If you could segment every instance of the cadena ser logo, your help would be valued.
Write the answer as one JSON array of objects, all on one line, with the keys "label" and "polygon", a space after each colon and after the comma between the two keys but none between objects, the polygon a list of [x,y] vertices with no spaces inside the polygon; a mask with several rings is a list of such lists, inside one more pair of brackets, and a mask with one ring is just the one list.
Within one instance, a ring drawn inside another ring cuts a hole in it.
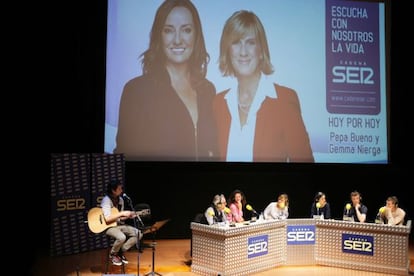
[{"label": "cadena ser logo", "polygon": [[374,254],[374,236],[360,235],[343,233],[342,236],[342,251],[346,253],[360,254],[365,255],[369,255],[373,256]]},{"label": "cadena ser logo", "polygon": [[251,258],[267,254],[268,252],[268,235],[263,235],[259,236],[253,237],[248,238],[248,253],[247,251],[248,258]]},{"label": "cadena ser logo", "polygon": [[287,228],[287,245],[291,245],[315,244],[315,225],[288,225]]},{"label": "cadena ser logo", "polygon": [[63,198],[56,201],[56,211],[60,212],[61,211],[65,211],[82,210],[86,208],[86,202],[85,198],[81,197],[73,197],[69,198]]}]

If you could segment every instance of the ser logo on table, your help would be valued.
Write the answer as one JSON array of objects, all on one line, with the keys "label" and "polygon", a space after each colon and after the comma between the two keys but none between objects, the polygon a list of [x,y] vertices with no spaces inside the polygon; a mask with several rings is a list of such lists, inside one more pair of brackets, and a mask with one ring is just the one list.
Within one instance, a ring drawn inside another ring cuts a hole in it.
[{"label": "ser logo on table", "polygon": [[351,234],[343,233],[342,236],[342,251],[346,253],[360,254],[367,255],[373,255],[374,253],[374,240],[373,236]]},{"label": "ser logo on table", "polygon": [[291,245],[296,244],[314,244],[315,242],[315,225],[288,225],[287,228],[287,244]]},{"label": "ser logo on table", "polygon": [[262,236],[257,236],[248,238],[248,249],[247,247],[248,253],[247,251],[248,258],[256,257],[259,256],[264,255],[268,253],[268,235],[260,235]]}]

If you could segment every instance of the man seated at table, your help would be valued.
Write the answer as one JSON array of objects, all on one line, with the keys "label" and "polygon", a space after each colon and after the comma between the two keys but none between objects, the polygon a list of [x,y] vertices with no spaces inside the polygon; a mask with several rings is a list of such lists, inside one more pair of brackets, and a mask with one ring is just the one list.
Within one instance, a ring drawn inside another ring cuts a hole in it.
[{"label": "man seated at table", "polygon": [[395,196],[389,196],[386,201],[386,206],[380,208],[380,212],[382,221],[386,224],[391,225],[402,225],[404,224],[404,220],[406,213],[402,208],[398,207],[398,198]]}]

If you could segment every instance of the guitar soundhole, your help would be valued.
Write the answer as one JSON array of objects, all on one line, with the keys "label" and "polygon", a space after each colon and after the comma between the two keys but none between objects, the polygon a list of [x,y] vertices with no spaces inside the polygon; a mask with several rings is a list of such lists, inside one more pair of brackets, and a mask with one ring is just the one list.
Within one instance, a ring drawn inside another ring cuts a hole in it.
[{"label": "guitar soundhole", "polygon": [[99,218],[100,223],[102,224],[102,215],[100,215]]}]

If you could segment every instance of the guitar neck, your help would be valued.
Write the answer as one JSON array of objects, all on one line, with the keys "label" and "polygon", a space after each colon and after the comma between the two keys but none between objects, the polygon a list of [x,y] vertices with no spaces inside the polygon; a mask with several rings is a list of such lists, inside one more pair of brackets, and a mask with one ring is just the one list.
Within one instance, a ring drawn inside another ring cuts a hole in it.
[{"label": "guitar neck", "polygon": [[136,211],[135,210],[135,214],[138,216],[141,216],[150,215],[150,209],[142,209],[144,210]]}]

